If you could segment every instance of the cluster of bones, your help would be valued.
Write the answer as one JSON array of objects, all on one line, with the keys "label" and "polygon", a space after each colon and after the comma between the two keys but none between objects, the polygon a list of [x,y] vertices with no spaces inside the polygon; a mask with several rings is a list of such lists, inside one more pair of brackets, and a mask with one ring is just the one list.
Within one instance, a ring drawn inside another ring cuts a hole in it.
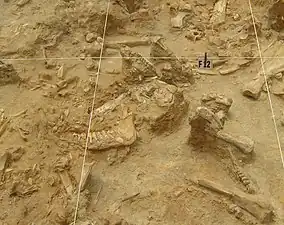
[{"label": "cluster of bones", "polygon": [[[150,61],[128,47],[123,46],[119,49],[122,56],[122,72],[125,76],[125,80],[130,86],[128,92],[121,95],[115,99],[109,101],[94,111],[95,116],[94,121],[99,121],[101,116],[105,118],[120,108],[123,114],[115,120],[117,123],[110,128],[95,130],[90,133],[89,140],[90,141],[89,150],[94,151],[99,151],[111,148],[118,148],[133,145],[139,136],[137,130],[139,125],[142,124],[136,121],[147,122],[151,131],[158,133],[171,130],[180,123],[188,111],[188,104],[185,100],[182,90],[178,89],[178,84],[183,83],[190,83],[194,82],[191,69],[188,62],[178,59],[170,49],[166,46],[161,38],[157,38],[152,41],[150,55],[156,57],[165,57],[165,59],[158,62],[155,60]],[[258,224],[253,220],[263,223],[272,222],[275,215],[271,204],[259,200],[258,189],[256,182],[246,174],[242,167],[241,162],[246,162],[252,159],[254,151],[254,142],[251,138],[228,133],[224,130],[225,123],[229,117],[229,111],[234,101],[221,94],[213,93],[208,93],[203,96],[193,116],[188,120],[191,128],[188,143],[196,150],[201,151],[205,150],[217,157],[226,163],[224,164],[232,174],[234,179],[238,181],[239,187],[235,192],[222,187],[208,180],[201,180],[195,181],[198,185],[224,195],[234,202],[229,207],[229,212],[233,214],[240,220],[248,224]],[[156,66],[162,64],[159,71]]]}]

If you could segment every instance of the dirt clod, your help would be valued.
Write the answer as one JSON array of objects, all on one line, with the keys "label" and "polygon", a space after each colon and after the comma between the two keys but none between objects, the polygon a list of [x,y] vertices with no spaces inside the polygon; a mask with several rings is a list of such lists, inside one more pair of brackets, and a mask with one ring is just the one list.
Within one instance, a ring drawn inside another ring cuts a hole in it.
[{"label": "dirt clod", "polygon": [[20,78],[17,72],[14,68],[12,64],[8,64],[1,61],[0,62],[0,85],[13,84],[18,83],[20,80]]}]

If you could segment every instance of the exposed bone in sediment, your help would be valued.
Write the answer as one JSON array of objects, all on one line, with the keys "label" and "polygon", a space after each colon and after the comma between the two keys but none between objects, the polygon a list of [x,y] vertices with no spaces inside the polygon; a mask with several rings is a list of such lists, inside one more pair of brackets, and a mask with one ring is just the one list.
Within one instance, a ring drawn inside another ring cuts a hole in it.
[{"label": "exposed bone in sediment", "polygon": [[169,131],[173,129],[179,125],[183,116],[186,114],[188,107],[188,103],[185,101],[183,93],[178,91],[176,92],[171,94],[172,98],[172,102],[165,102],[166,98],[160,98],[165,94],[163,93],[157,93],[158,96],[159,94],[160,99],[155,100],[159,106],[166,108],[165,113],[162,114],[158,117],[151,123],[150,124],[153,131],[160,133],[167,131]]},{"label": "exposed bone in sediment", "polygon": [[179,28],[179,29],[183,27],[184,23],[184,19],[188,16],[188,13],[186,12],[179,12],[175,17],[171,19],[171,24],[173,28]]},{"label": "exposed bone in sediment", "polygon": [[156,79],[141,85],[135,86],[131,92],[131,100],[138,106],[136,111],[139,111],[138,120],[140,119],[149,124],[152,132],[158,133],[171,132],[175,130],[179,126],[186,114],[188,108],[188,104],[185,99],[183,92],[181,91],[175,86]]},{"label": "exposed bone in sediment", "polygon": [[82,176],[81,191],[84,191],[85,187],[90,176],[90,174],[94,164],[94,162],[90,162],[92,163],[86,163],[84,166],[84,172]]},{"label": "exposed bone in sediment", "polygon": [[233,167],[233,171],[239,181],[244,185],[246,189],[249,194],[255,194],[257,189],[256,189],[255,185],[252,180],[248,177],[240,166],[236,158],[233,154],[231,150],[229,149],[230,156]]},{"label": "exposed bone in sediment", "polygon": [[73,191],[74,189],[69,175],[68,171],[64,170],[65,171],[59,172],[58,173],[64,186],[66,191],[69,196],[73,196]]},{"label": "exposed bone in sediment", "polygon": [[234,194],[232,197],[233,202],[251,214],[256,218],[262,223],[269,223],[273,222],[275,216],[273,208],[268,199],[262,199],[258,196],[254,195],[249,195],[242,193],[244,194]]},{"label": "exposed bone in sediment", "polygon": [[0,157],[0,181],[2,181],[4,173],[5,173],[5,171],[10,159],[11,159],[11,154],[8,152],[4,152]]},{"label": "exposed bone in sediment", "polygon": [[201,75],[216,76],[220,74],[215,70],[201,69],[197,69],[193,70],[198,74]]},{"label": "exposed bone in sediment", "polygon": [[103,45],[107,48],[120,49],[122,45],[123,46],[133,47],[142,46],[149,46],[151,43],[151,39],[147,37],[139,40],[131,40],[115,41],[108,41]]},{"label": "exposed bone in sediment", "polygon": [[242,90],[243,95],[254,99],[258,99],[260,96],[262,89],[263,86],[265,82],[265,78],[262,76],[260,76],[256,79],[255,79],[244,85],[243,92]]},{"label": "exposed bone in sediment", "polygon": [[222,67],[224,68],[219,69],[219,73],[222,75],[226,75],[231,74],[235,72],[241,68],[239,65],[232,65],[229,67],[224,67],[226,68]]},{"label": "exposed bone in sediment", "polygon": [[196,181],[194,181],[194,182],[201,186],[206,188],[217,193],[224,195],[228,197],[237,205],[248,212],[256,218],[262,223],[268,223],[272,222],[275,216],[273,208],[268,199],[263,199],[259,196],[253,195],[249,195],[239,191],[230,189],[230,190],[226,188],[221,185],[209,180],[204,179],[200,179]]},{"label": "exposed bone in sediment", "polygon": [[223,111],[227,114],[233,102],[232,98],[227,98],[225,95],[213,93],[208,93],[210,94],[205,94],[202,96],[201,103],[204,107],[205,106],[211,110],[215,113],[216,113],[222,110]]},{"label": "exposed bone in sediment", "polygon": [[0,139],[1,137],[5,132],[7,129],[10,122],[10,119],[7,119],[1,124],[0,129]]},{"label": "exposed bone in sediment", "polygon": [[112,111],[121,104],[124,99],[126,98],[129,93],[124,93],[120,95],[117,98],[107,102],[98,108],[94,110],[94,115],[97,116],[101,116],[107,114],[107,113]]},{"label": "exposed bone in sediment", "polygon": [[226,207],[228,207],[227,209],[230,214],[232,214],[239,220],[244,224],[247,225],[258,225],[259,223],[253,216],[244,210],[242,208],[235,204],[231,204]]},{"label": "exposed bone in sediment", "polygon": [[211,23],[215,25],[219,25],[225,22],[226,18],[226,14],[227,0],[219,0],[215,3],[211,19],[210,20]]},{"label": "exposed bone in sediment", "polygon": [[122,73],[126,76],[125,80],[132,83],[139,82],[143,81],[145,78],[154,77],[158,75],[156,69],[152,63],[140,54],[131,50],[128,46],[124,46],[120,48],[120,53],[123,58],[122,59]]},{"label": "exposed bone in sediment", "polygon": [[208,126],[210,123],[210,126],[206,127],[206,130],[210,133],[216,134],[218,132],[223,129],[223,125],[219,118],[209,109],[205,107],[198,107],[196,111],[196,115],[202,118],[208,122]]},{"label": "exposed bone in sediment", "polygon": [[172,84],[179,83],[177,82],[184,83],[194,83],[193,73],[189,62],[182,62],[166,44],[164,38],[159,36],[160,37],[157,37],[153,38],[150,51],[151,61],[155,63],[159,63],[164,62],[164,66],[161,70],[161,74],[159,74],[159,79],[167,83]]},{"label": "exposed bone in sediment", "polygon": [[114,147],[127,146],[128,146],[134,143],[137,138],[137,132],[134,125],[133,118],[133,116],[130,112],[130,114],[121,120],[119,122],[117,126],[113,127],[113,129],[109,130],[105,130],[94,132],[91,133],[92,139],[91,143],[88,148],[90,150],[103,150]]},{"label": "exposed bone in sediment", "polygon": [[189,83],[193,84],[195,81],[191,67],[192,66],[188,64],[190,63],[182,63],[178,60],[172,60],[166,63],[163,69],[162,67],[161,74],[159,74],[159,79],[165,82],[170,84],[185,83]]},{"label": "exposed bone in sediment", "polygon": [[[259,98],[263,87],[265,83],[265,78],[262,72],[260,72],[256,78],[249,82],[244,85],[242,92],[244,96],[250,97],[254,99],[258,99]],[[279,59],[274,59],[269,61],[264,65],[265,69],[265,75],[268,81],[270,79],[277,74],[282,73],[284,70],[284,61],[278,58]],[[276,56],[278,55],[282,55],[283,49],[281,53],[281,48],[279,51],[279,54],[276,54]]]},{"label": "exposed bone in sediment", "polygon": [[173,51],[172,51],[165,45],[164,38],[162,37],[156,37],[154,38],[153,39],[151,45],[150,53],[150,57],[156,57],[157,59],[157,61],[164,60],[172,61],[173,60],[178,60],[178,59],[175,55]]},{"label": "exposed bone in sediment", "polygon": [[191,129],[190,143],[197,146],[199,145],[203,145],[207,142],[211,140],[211,141],[215,141],[214,137],[216,137],[217,133],[221,130],[223,129],[223,124],[221,120],[209,109],[205,107],[198,107],[194,116],[190,121]]},{"label": "exposed bone in sediment", "polygon": [[228,143],[233,145],[239,149],[245,154],[251,154],[254,150],[254,141],[248,137],[244,136],[234,136],[230,134],[223,131],[219,131],[215,136],[222,140]]}]

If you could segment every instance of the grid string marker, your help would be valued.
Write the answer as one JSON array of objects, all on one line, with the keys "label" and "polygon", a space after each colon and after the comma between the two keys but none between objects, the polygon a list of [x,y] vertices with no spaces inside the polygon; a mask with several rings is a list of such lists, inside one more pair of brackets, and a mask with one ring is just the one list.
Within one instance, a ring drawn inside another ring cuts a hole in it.
[{"label": "grid string marker", "polygon": [[102,44],[101,48],[100,55],[97,72],[95,87],[93,95],[92,105],[89,119],[88,128],[85,146],[83,159],[81,171],[80,180],[79,184],[77,197],[76,206],[75,210],[74,215],[73,225],[76,225],[76,223],[78,211],[80,199],[81,186],[83,181],[84,168],[86,160],[87,151],[89,138],[88,138],[90,134],[91,124],[93,116],[94,107],[95,103],[96,95],[98,85],[99,77],[101,66],[103,51],[104,44],[108,19],[110,4],[110,0],[108,0],[106,13],[106,17],[104,27],[103,35],[102,40]]}]

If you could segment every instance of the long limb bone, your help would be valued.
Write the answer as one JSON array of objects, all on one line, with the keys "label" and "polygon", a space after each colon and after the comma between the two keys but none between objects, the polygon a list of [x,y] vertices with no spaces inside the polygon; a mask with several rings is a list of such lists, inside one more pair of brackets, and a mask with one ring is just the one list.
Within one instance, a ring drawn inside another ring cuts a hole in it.
[{"label": "long limb bone", "polygon": [[[256,78],[244,85],[243,91],[242,92],[244,96],[250,97],[254,99],[258,99],[260,96],[260,94],[265,83],[265,79],[263,74],[261,73],[259,73],[257,78]],[[284,64],[283,60],[279,60],[279,58],[277,61],[273,61],[271,65],[266,66],[266,74],[265,74],[267,79],[270,79],[275,75],[284,71]]]},{"label": "long limb bone", "polygon": [[254,141],[249,138],[245,136],[234,136],[230,134],[223,131],[219,131],[216,135],[216,137],[228,143],[233,145],[238,148],[245,154],[251,154],[254,150]]},{"label": "long limb bone", "polygon": [[119,49],[121,48],[121,46],[135,47],[140,46],[147,46],[151,44],[151,39],[149,38],[143,38],[139,40],[131,40],[115,41],[109,41],[105,43],[105,46],[106,48]]},{"label": "long limb bone", "polygon": [[230,190],[225,188],[221,185],[209,180],[203,179],[198,179],[198,180],[194,182],[201,186],[206,188],[217,193],[224,195],[228,197],[236,204],[240,207],[248,212],[256,218],[262,223],[268,223],[273,221],[274,215],[273,208],[271,204],[266,200],[260,198],[260,196],[252,196],[236,190]]}]

